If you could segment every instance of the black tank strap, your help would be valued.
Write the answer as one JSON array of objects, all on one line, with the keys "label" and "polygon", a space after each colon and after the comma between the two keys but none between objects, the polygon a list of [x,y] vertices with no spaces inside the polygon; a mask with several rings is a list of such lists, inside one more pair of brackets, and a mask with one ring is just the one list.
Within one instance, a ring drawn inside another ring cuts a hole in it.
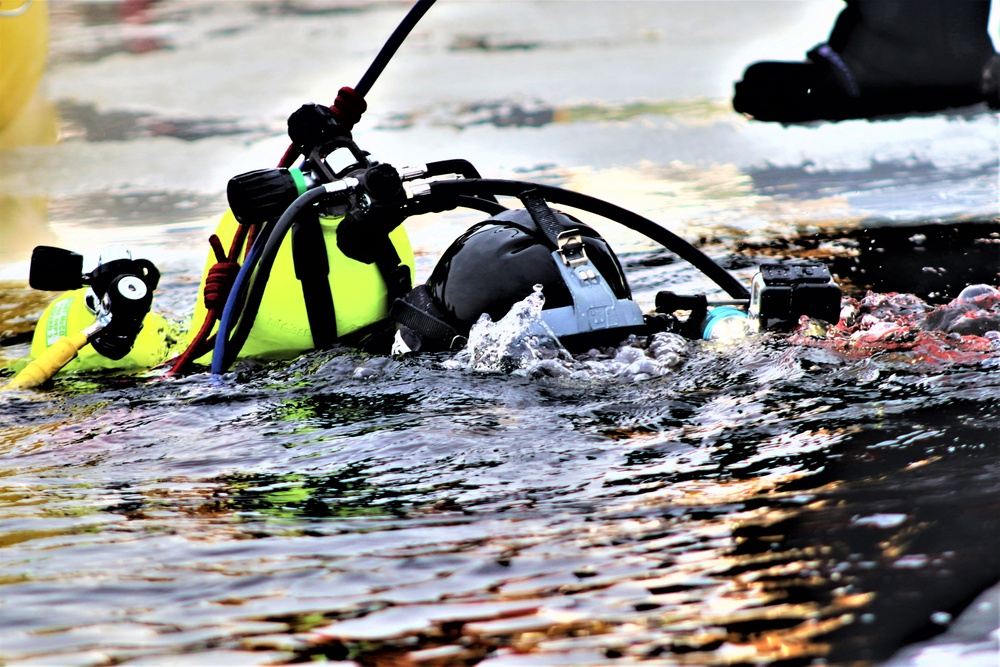
[{"label": "black tank strap", "polygon": [[424,283],[414,288],[404,297],[394,301],[390,313],[392,320],[400,327],[404,327],[415,333],[422,343],[422,349],[449,349],[460,335],[452,326],[438,317],[439,313],[435,306],[428,288]]},{"label": "black tank strap", "polygon": [[423,311],[401,299],[397,299],[393,304],[391,311],[391,317],[398,324],[406,327],[429,339],[447,344],[459,334],[456,330],[445,322]]},{"label": "black tank strap", "polygon": [[363,211],[360,207],[348,211],[337,228],[337,245],[346,257],[368,264],[375,264],[387,288],[387,304],[391,306],[393,301],[404,296],[412,288],[412,278],[410,268],[403,263],[389,235],[403,222],[404,217],[396,208],[386,205],[375,205]]},{"label": "black tank strap", "polygon": [[330,267],[324,238],[318,216],[312,211],[298,217],[292,227],[292,255],[296,278],[301,281],[306,310],[314,347],[319,350],[331,347],[337,339],[337,329],[335,307],[329,280]]},{"label": "black tank strap", "polygon": [[385,283],[387,290],[387,302],[390,307],[396,300],[405,296],[412,289],[412,279],[410,268],[403,263],[394,245],[387,235],[380,235],[370,241],[375,247],[375,263]]}]

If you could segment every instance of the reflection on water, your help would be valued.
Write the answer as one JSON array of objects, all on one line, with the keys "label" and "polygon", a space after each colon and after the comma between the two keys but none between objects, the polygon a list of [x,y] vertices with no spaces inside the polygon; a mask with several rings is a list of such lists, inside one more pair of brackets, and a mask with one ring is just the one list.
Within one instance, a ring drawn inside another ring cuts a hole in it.
[{"label": "reflection on water", "polygon": [[704,124],[729,117],[732,111],[727,102],[698,99],[678,101],[640,102],[618,105],[591,104],[556,107],[541,100],[523,101],[508,99],[483,101],[451,107],[438,105],[433,109],[419,110],[406,114],[395,114],[380,121],[378,127],[386,130],[410,128],[419,123],[463,129],[478,125],[492,125],[498,127],[540,127],[554,123],[627,121],[643,117],[667,117],[675,121],[682,120],[687,124]]},{"label": "reflection on water", "polygon": [[0,195],[0,217],[3,221],[2,228],[4,239],[0,253],[0,262],[13,262],[29,256],[36,245],[50,245],[51,232],[48,228],[47,197],[17,197]]},{"label": "reflection on water", "polygon": [[203,377],[134,386],[92,385],[77,395],[68,379],[52,394],[6,397],[3,422],[4,650],[9,658],[95,651],[110,660],[174,652],[252,651],[254,661],[319,655],[380,665],[486,659],[486,664],[612,664],[631,657],[692,665],[883,657],[937,611],[955,612],[997,574],[997,545],[989,518],[998,499],[995,447],[997,375],[967,365],[935,367],[887,360],[877,381],[858,381],[859,363],[776,341],[723,350],[692,342],[688,360],[672,376],[635,384],[523,378],[448,371],[435,356],[391,362],[344,352],[310,354],[293,363],[245,364],[219,388]]},{"label": "reflection on water", "polygon": [[59,115],[61,123],[61,137],[65,140],[81,138],[89,142],[120,141],[149,137],[171,137],[189,141],[218,136],[245,135],[269,136],[280,133],[283,128],[276,126],[248,125],[238,119],[197,119],[158,117],[146,112],[130,111],[113,111],[101,112],[92,105],[85,105],[70,101],[66,101],[59,105]]}]

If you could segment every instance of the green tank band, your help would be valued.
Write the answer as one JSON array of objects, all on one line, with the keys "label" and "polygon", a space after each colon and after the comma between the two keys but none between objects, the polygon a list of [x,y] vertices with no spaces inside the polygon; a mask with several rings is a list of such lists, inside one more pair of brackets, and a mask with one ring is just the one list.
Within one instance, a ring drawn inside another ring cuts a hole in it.
[{"label": "green tank band", "polygon": [[300,196],[306,192],[307,186],[305,179],[300,169],[292,168],[287,171],[292,177],[297,189],[297,195]]}]

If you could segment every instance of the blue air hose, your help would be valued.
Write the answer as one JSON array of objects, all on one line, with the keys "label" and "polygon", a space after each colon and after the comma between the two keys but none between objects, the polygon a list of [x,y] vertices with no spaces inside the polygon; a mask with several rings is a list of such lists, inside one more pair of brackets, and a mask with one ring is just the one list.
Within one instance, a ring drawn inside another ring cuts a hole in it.
[{"label": "blue air hose", "polygon": [[235,279],[221,316],[214,346],[212,362],[210,370],[213,376],[217,376],[222,374],[229,365],[222,364],[227,352],[228,337],[231,326],[232,314],[236,308],[236,304],[241,301],[247,279],[252,272],[258,261],[264,245],[264,233],[267,229],[266,225],[251,248]]},{"label": "blue air hose", "polygon": [[[303,209],[322,198],[353,189],[358,183],[356,179],[350,178],[331,183],[306,191],[290,204],[268,233],[266,227],[259,238],[254,241],[251,251],[238,273],[222,313],[213,352],[211,374],[218,376],[225,372],[240,352],[254,323],[272,266],[285,236]],[[239,312],[238,321],[233,322],[234,312]]]}]

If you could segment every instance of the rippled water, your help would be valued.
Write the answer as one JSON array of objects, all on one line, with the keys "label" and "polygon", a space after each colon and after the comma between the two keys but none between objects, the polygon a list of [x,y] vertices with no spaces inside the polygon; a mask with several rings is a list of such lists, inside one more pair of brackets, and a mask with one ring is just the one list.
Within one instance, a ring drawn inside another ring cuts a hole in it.
[{"label": "rippled water", "polygon": [[[692,342],[674,374],[637,383],[534,378],[447,370],[435,356],[397,361],[342,351],[309,354],[291,364],[245,364],[219,387],[204,376],[132,387],[68,382],[54,395],[4,400],[4,651],[9,657],[94,652],[92,664],[139,655],[208,652],[198,664],[230,664],[216,652],[264,648],[386,665],[411,652],[447,646],[452,660],[488,657],[495,664],[595,664],[626,656],[692,664],[880,657],[925,628],[934,612],[955,613],[996,576],[997,433],[1000,374],[984,363],[943,367],[899,359],[846,361],[823,349],[754,341],[723,349]],[[256,652],[241,659],[264,662],[274,657]]]},{"label": "rippled water", "polygon": [[[810,664],[878,662],[906,644],[940,633],[980,592],[1000,581],[1000,354],[993,339],[864,338],[848,327],[828,335],[758,336],[731,345],[639,340],[589,357],[487,373],[452,353],[390,358],[337,348],[286,361],[242,362],[218,383],[204,373],[162,382],[153,375],[60,377],[45,391],[6,393],[0,400],[0,658],[13,665],[279,664],[320,659],[352,665]],[[765,257],[806,256],[826,259],[851,298],[909,290],[932,306],[949,302],[966,283],[997,284],[1000,268],[995,115],[980,109],[957,115],[796,128],[755,125],[728,113],[713,67],[734,78],[774,27],[799,30],[807,10],[781,2],[745,22],[740,54],[716,33],[735,18],[729,4],[627,3],[627,12],[594,2],[552,34],[554,3],[522,3],[532,20],[519,31],[488,5],[439,1],[373,95],[372,123],[355,134],[361,144],[396,164],[467,155],[488,175],[514,175],[605,196],[665,223],[747,279]],[[55,11],[48,91],[61,114],[62,141],[0,153],[4,197],[44,200],[40,225],[5,212],[1,297],[7,360],[27,351],[16,335],[30,329],[46,300],[24,284],[24,261],[7,239],[91,250],[112,239],[154,258],[164,273],[155,307],[179,319],[189,315],[210,231],[230,175],[273,163],[283,148],[282,119],[301,97],[353,82],[403,11],[398,4],[164,2],[150,4],[146,23],[122,14],[131,3],[83,3]],[[648,307],[656,290],[707,290],[706,281],[667,253],[610,228],[637,299]],[[348,42],[344,67],[312,71],[272,31],[318,41],[320,27],[369,39]],[[469,220],[446,216],[410,225],[422,275]],[[564,72],[588,48],[605,89],[541,72]],[[637,69],[620,74],[639,55],[667,67],[660,90]],[[256,76],[278,93],[270,97],[234,82]],[[279,56],[294,60],[294,76],[272,71]],[[227,91],[198,97],[213,81]]]}]

